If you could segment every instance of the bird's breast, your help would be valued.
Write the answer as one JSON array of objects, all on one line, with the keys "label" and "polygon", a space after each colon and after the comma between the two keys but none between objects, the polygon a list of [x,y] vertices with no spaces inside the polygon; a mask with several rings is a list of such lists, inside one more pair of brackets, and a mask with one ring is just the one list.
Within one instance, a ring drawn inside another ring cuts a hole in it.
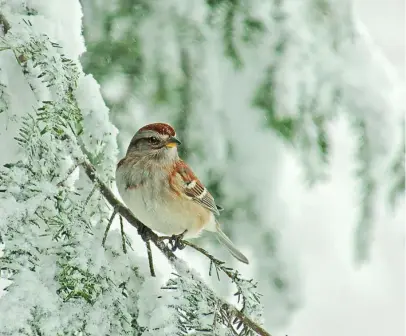
[{"label": "bird's breast", "polygon": [[121,171],[118,169],[116,173],[116,184],[121,197],[128,208],[133,212],[134,216],[150,228],[165,235],[179,234],[186,230],[189,232],[185,237],[192,237],[198,235],[201,230],[205,227],[210,220],[210,211],[188,199],[180,197],[169,187],[168,179],[163,175],[142,171],[137,172],[133,169],[131,172]]}]

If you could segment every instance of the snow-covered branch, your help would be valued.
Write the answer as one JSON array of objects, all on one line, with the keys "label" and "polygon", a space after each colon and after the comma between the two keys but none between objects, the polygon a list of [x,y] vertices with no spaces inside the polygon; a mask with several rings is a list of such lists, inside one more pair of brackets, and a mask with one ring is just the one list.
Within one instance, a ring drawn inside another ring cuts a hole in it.
[{"label": "snow-covered branch", "polygon": [[[18,87],[11,87],[5,80],[4,91],[7,97],[23,96],[30,97],[22,108],[13,100],[6,107],[6,116],[19,113],[8,136],[18,147],[18,157],[9,158],[0,170],[0,233],[5,245],[4,254],[0,260],[2,270],[12,282],[0,300],[0,330],[6,334],[49,335],[61,334],[106,335],[184,335],[197,332],[213,335],[270,335],[261,326],[261,308],[252,283],[233,274],[232,280],[238,286],[238,294],[245,299],[241,310],[218,297],[200,277],[171,251],[157,235],[137,221],[130,211],[119,202],[107,186],[112,180],[116,158],[115,129],[108,120],[108,111],[101,98],[97,84],[91,76],[85,76],[78,61],[66,56],[63,44],[54,42],[34,24],[34,20],[19,19],[10,20],[11,26],[6,35],[0,39],[0,68],[8,77],[17,76],[21,81]],[[177,274],[167,280],[165,287],[152,288],[147,284],[155,279],[143,273],[145,260],[138,258],[132,253],[121,253],[123,241],[114,234],[117,243],[102,248],[102,232],[107,224],[110,210],[105,200],[132,225],[141,230],[165,255]],[[153,302],[159,304],[162,315],[155,319],[147,307]],[[92,183],[80,177],[78,163],[82,166]],[[216,261],[217,266],[231,276],[231,271]],[[20,316],[16,323],[9,323],[13,316]],[[5,52],[9,63],[3,65]]]},{"label": "snow-covered branch", "polygon": [[241,296],[244,302],[242,311],[232,305],[225,302],[216,296],[208,286],[204,284],[200,277],[196,274],[180,259],[172,252],[159,236],[147,227],[134,216],[129,209],[120,202],[98,176],[96,170],[87,160],[80,164],[84,169],[87,175],[98,187],[102,194],[118,214],[122,215],[131,225],[135,227],[145,240],[150,240],[166,257],[180,276],[189,278],[194,281],[198,281],[203,288],[217,301],[214,305],[219,308],[217,314],[225,325],[235,329],[236,333],[239,329],[238,335],[249,335],[250,331],[254,331],[257,335],[267,336],[271,335],[256,322],[243,312],[250,309],[246,305],[253,304],[252,301],[259,303],[258,295],[252,292],[253,286],[251,281],[243,280],[238,273],[224,266],[222,262],[211,255],[203,249],[187,241],[183,241],[184,244],[192,247],[210,259],[216,268],[223,272],[237,285],[238,289],[237,295]]}]

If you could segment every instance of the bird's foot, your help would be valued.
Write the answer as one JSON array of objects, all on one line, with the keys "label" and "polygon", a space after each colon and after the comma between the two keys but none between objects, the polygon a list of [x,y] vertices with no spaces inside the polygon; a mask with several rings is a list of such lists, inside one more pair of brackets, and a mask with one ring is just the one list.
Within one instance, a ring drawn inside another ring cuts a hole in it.
[{"label": "bird's foot", "polygon": [[137,228],[138,233],[144,242],[146,242],[150,240],[150,234],[149,236],[150,230],[150,229],[144,225],[143,225],[139,228]]},{"label": "bird's foot", "polygon": [[178,235],[173,235],[168,239],[171,246],[172,253],[173,251],[174,253],[177,249],[182,250],[187,246],[182,241],[187,231],[186,229],[185,231]]}]

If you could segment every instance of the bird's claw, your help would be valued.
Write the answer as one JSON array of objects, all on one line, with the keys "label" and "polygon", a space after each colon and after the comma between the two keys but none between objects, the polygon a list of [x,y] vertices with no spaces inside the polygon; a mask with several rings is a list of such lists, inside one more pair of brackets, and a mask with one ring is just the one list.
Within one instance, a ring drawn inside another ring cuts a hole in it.
[{"label": "bird's claw", "polygon": [[169,243],[171,246],[172,253],[173,251],[174,253],[177,249],[182,250],[187,246],[182,241],[187,230],[184,231],[184,232],[178,235],[172,235],[169,239]]},{"label": "bird's claw", "polygon": [[140,226],[142,227],[138,228],[138,233],[144,242],[148,242],[146,241],[150,240],[149,231],[147,227],[145,226]]}]

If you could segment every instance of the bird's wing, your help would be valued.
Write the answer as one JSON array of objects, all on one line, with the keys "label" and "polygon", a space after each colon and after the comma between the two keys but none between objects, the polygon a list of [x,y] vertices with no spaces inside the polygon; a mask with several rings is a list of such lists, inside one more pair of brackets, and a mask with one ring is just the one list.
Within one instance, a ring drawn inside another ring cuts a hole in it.
[{"label": "bird's wing", "polygon": [[170,181],[169,182],[172,189],[179,194],[182,194],[200,205],[206,208],[212,212],[216,215],[219,215],[219,209],[221,212],[222,207],[217,206],[212,196],[204,186],[195,175],[188,165],[184,161],[180,160],[175,164],[173,172],[170,177]]}]

